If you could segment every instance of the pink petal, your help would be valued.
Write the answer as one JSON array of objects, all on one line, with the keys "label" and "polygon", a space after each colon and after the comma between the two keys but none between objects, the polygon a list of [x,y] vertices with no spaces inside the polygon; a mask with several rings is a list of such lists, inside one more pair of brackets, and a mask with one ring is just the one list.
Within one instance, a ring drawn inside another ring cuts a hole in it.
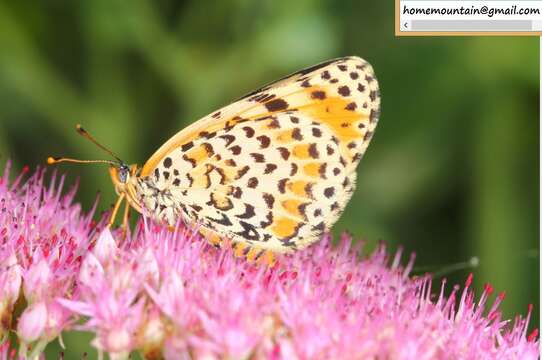
[{"label": "pink petal", "polygon": [[47,308],[45,302],[38,302],[31,305],[24,310],[18,322],[17,332],[21,340],[27,343],[30,343],[40,338],[43,334],[47,320]]}]

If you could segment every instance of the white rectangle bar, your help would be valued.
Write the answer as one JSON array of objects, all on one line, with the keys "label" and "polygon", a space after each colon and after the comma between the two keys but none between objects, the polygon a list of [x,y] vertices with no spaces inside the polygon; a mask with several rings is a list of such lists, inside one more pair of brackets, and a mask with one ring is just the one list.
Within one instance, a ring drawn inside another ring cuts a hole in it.
[{"label": "white rectangle bar", "polygon": [[410,31],[532,31],[532,21],[528,20],[410,20],[411,26]]}]

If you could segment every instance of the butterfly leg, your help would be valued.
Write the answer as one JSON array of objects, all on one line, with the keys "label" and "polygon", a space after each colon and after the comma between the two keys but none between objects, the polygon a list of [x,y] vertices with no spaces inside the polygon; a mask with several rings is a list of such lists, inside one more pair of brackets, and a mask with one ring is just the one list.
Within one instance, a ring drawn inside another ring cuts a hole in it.
[{"label": "butterfly leg", "polygon": [[130,213],[131,206],[130,205],[128,201],[125,204],[123,219],[122,226],[122,238],[125,239],[127,234],[128,224]]},{"label": "butterfly leg", "polygon": [[113,225],[114,222],[119,209],[126,195],[124,194],[126,193],[121,193],[118,198],[114,206],[111,214],[110,219],[107,225],[108,229],[109,228]]}]

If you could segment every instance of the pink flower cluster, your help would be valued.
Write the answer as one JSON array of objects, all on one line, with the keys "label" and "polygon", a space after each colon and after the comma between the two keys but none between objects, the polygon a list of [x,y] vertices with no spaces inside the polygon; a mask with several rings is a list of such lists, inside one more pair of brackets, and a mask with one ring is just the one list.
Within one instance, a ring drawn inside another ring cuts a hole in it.
[{"label": "pink flower cluster", "polygon": [[[173,232],[142,219],[134,232],[123,240],[119,232],[110,233],[101,223],[94,227],[91,221],[92,213],[85,215],[73,201],[74,190],[62,195],[62,179],[45,187],[43,170],[23,182],[24,174],[10,184],[6,170],[0,184],[0,342],[0,360],[15,356],[6,340],[9,331],[15,331],[18,338],[18,356],[38,357],[48,343],[65,331],[92,331],[96,336],[91,344],[114,359],[126,359],[132,351],[139,351],[148,359],[489,359],[539,359],[537,330],[527,336],[530,308],[526,318],[517,317],[514,323],[502,319],[498,307],[504,296],[500,295],[490,304],[491,287],[487,286],[478,301],[470,288],[471,276],[462,290],[455,286],[447,296],[443,282],[439,294],[431,294],[431,276],[410,277],[413,256],[404,268],[401,264],[401,250],[392,257],[382,244],[368,258],[360,259],[361,246],[353,248],[349,236],[343,236],[337,246],[331,246],[329,237],[306,250],[280,258],[274,267],[257,266],[235,257],[230,249],[217,249],[209,245],[195,232],[180,225]],[[16,304],[25,305],[24,311],[14,320],[13,311]]]},{"label": "pink flower cluster", "polygon": [[[7,338],[10,330],[16,330],[20,343],[20,351],[25,357],[27,348],[32,343],[32,351],[27,357],[33,357],[41,352],[49,341],[55,339],[68,324],[72,315],[55,300],[59,297],[65,297],[73,291],[82,260],[88,252],[92,223],[92,211],[86,215],[81,212],[80,206],[72,203],[76,188],[62,195],[64,179],[53,175],[48,186],[44,186],[44,170],[39,170],[27,179],[28,168],[24,168],[21,174],[10,185],[8,164],[0,180],[0,343]],[[12,317],[16,304],[26,307],[17,320]]]}]

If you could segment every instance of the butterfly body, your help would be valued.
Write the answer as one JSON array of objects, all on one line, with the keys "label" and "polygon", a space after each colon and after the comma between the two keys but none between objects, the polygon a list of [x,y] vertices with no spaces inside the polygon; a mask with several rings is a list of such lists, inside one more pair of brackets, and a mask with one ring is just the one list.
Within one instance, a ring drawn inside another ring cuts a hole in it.
[{"label": "butterfly body", "polygon": [[173,226],[180,219],[187,223],[199,225],[203,233],[219,244],[223,238],[237,244],[245,255],[255,248],[277,252],[290,252],[304,247],[315,241],[336,222],[355,190],[356,168],[373,135],[380,112],[380,93],[371,66],[359,57],[346,57],[325,62],[298,72],[249,94],[235,102],[199,120],[176,134],[156,151],[141,169],[111,166],[111,176],[120,200],[125,197],[132,208]]}]

